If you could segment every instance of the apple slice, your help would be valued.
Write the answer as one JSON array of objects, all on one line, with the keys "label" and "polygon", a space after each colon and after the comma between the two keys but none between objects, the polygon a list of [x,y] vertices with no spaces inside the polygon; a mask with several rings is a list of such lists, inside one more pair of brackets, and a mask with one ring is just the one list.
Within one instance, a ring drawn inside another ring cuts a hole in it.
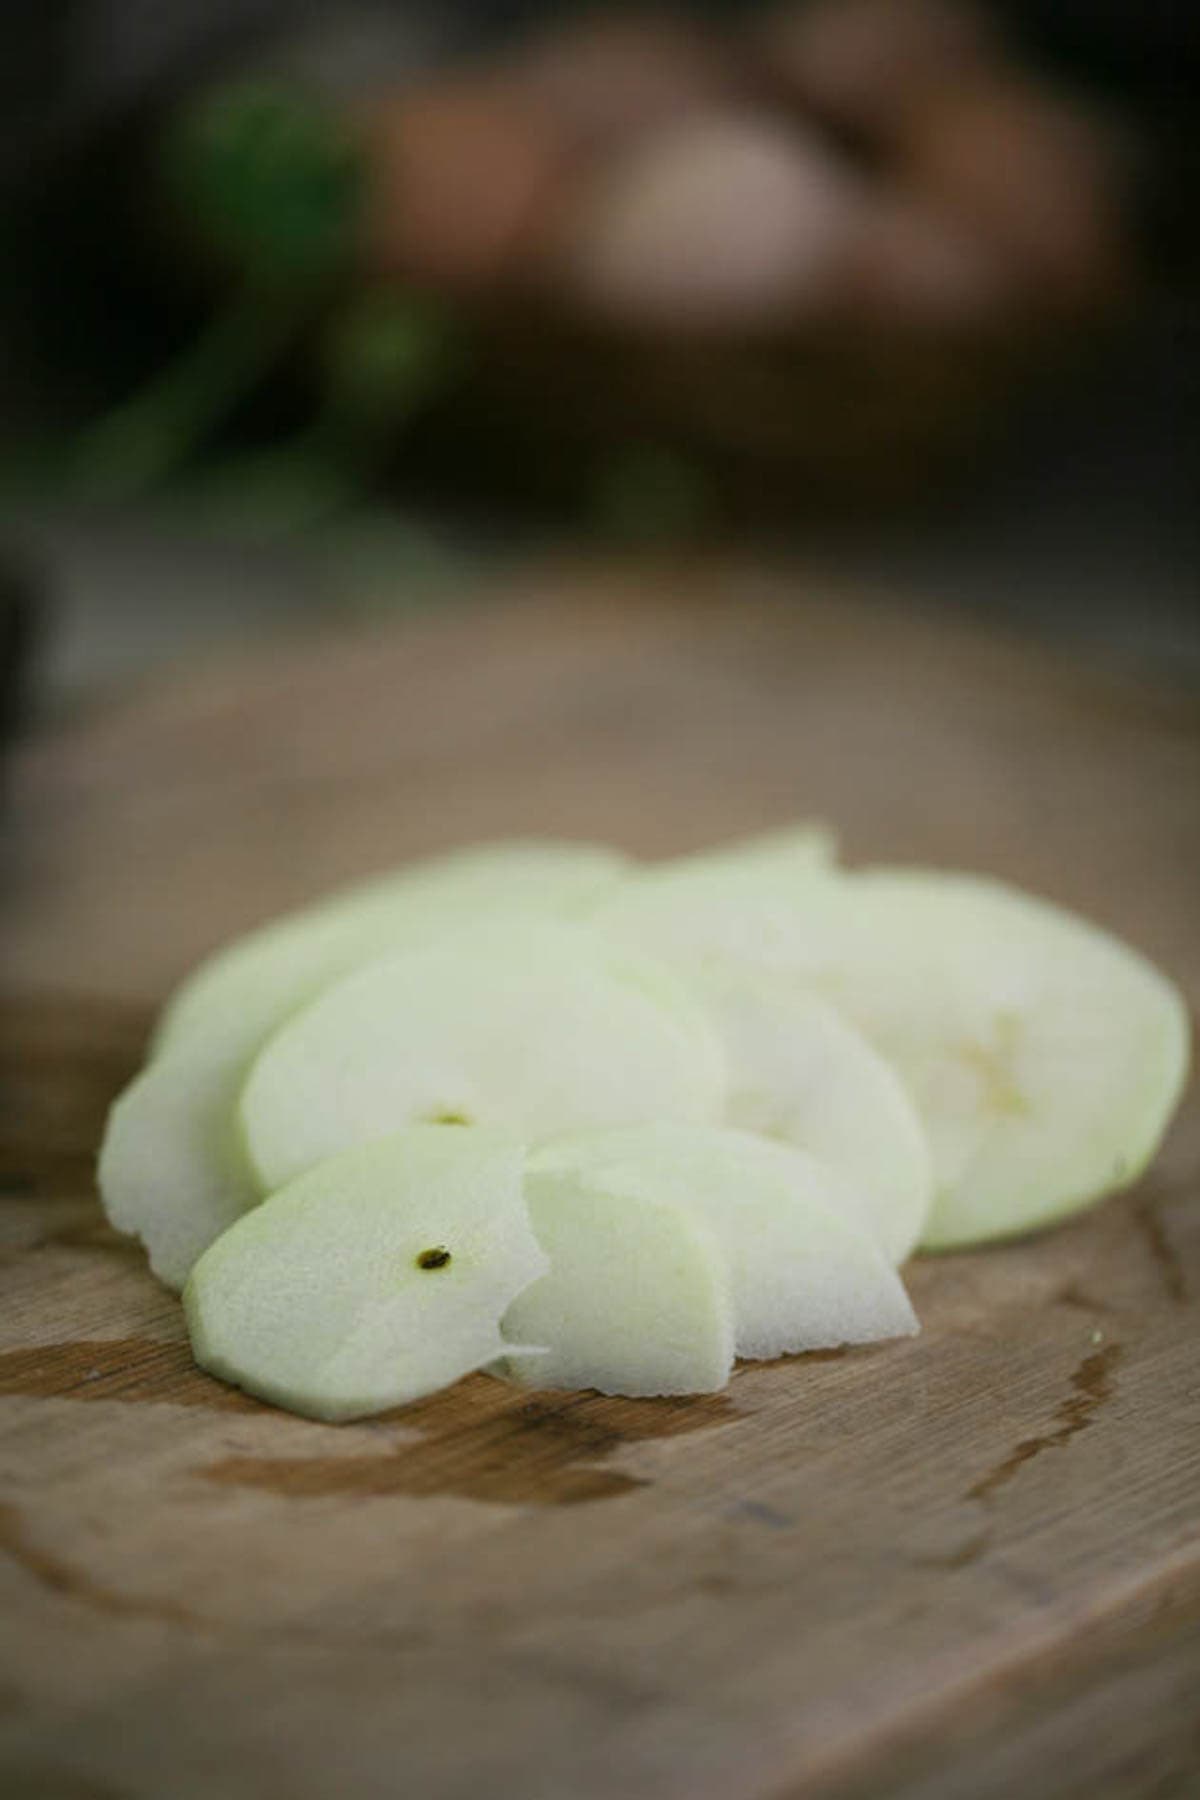
[{"label": "apple slice", "polygon": [[933,1171],[927,1135],[896,1072],[832,1006],[809,990],[738,965],[726,964],[708,970],[699,988],[724,1039],[728,1072],[727,1120],[732,1124],[810,1152],[847,1177],[844,1191],[893,1264],[901,1263],[912,1253],[925,1227],[933,1197]]},{"label": "apple slice", "polygon": [[540,1172],[527,1177],[526,1196],[534,1231],[551,1264],[548,1272],[516,1298],[503,1321],[506,1337],[547,1347],[545,1352],[512,1350],[505,1359],[502,1371],[527,1386],[594,1389],[605,1393],[644,1396],[718,1391],[729,1380],[734,1352],[733,1307],[724,1259],[716,1237],[690,1207],[665,1196],[655,1199],[600,1190],[570,1173]]},{"label": "apple slice", "polygon": [[259,1196],[233,1123],[235,1104],[253,1055],[270,1032],[332,980],[389,949],[425,944],[461,928],[465,919],[569,910],[614,884],[624,860],[614,849],[582,843],[515,841],[464,850],[429,862],[414,864],[253,933],[212,957],[175,993],[160,1023],[150,1063],[116,1104],[107,1125],[97,1173],[102,1199],[114,1227],[143,1239],[155,1273],[169,1286],[181,1288],[196,1257]]},{"label": "apple slice", "polygon": [[801,908],[807,942],[794,967],[849,1017],[900,1073],[931,1136],[937,1196],[922,1241],[931,1248],[964,1245],[1046,1226],[1136,1179],[1155,1154],[1182,1091],[1188,1067],[1189,1025],[1184,997],[1148,960],[1086,921],[1002,884],[964,875],[883,869],[809,885]]},{"label": "apple slice", "polygon": [[728,1122],[792,1142],[842,1168],[891,1260],[902,1262],[919,1240],[933,1198],[930,1156],[925,1133],[901,1082],[864,1040],[790,972],[809,956],[804,897],[837,879],[831,870],[832,842],[819,828],[799,828],[748,844],[635,871],[594,906],[592,925],[616,940],[658,956],[678,970],[709,1006],[724,1041],[729,1080]]},{"label": "apple slice", "polygon": [[[548,1207],[571,1203],[580,1214],[614,1201],[668,1203],[688,1210],[709,1229],[721,1248],[731,1286],[737,1354],[754,1358],[913,1334],[919,1327],[901,1282],[874,1239],[842,1201],[837,1176],[806,1153],[738,1130],[658,1124],[575,1134],[541,1146],[529,1159],[526,1188],[537,1219]],[[522,1330],[530,1326],[517,1310]]]},{"label": "apple slice", "polygon": [[195,1261],[259,1196],[236,1125],[236,1102],[244,1076],[244,1062],[226,1057],[222,1042],[210,1046],[203,1033],[171,1055],[152,1061],[124,1091],[109,1112],[96,1175],[106,1214],[116,1230],[141,1238],[156,1276],[175,1290],[181,1289]]},{"label": "apple slice", "polygon": [[155,1052],[171,1051],[190,1036],[226,1033],[245,1055],[292,1012],[337,977],[388,952],[427,943],[473,919],[524,912],[552,914],[580,908],[614,885],[627,860],[615,849],[593,844],[519,839],[460,850],[443,857],[415,863],[331,897],[316,906],[286,916],[235,941],[202,963],[167,1003],[155,1041]]},{"label": "apple slice", "polygon": [[581,926],[541,921],[477,931],[362,969],[328,989],[271,1038],[252,1066],[239,1104],[250,1161],[264,1190],[273,1189],[328,1156],[407,1124],[442,1121],[505,1126],[534,1141],[564,1130],[661,1118],[700,1122],[718,1119],[724,1099],[724,1068],[719,1042],[705,1014],[663,968],[614,947]]},{"label": "apple slice", "polygon": [[502,1133],[426,1126],[353,1150],[313,1170],[238,1221],[198,1260],[185,1290],[184,1302],[196,1360],[209,1372],[260,1397],[316,1419],[339,1421],[375,1413],[437,1390],[495,1359],[503,1350],[499,1322],[518,1294],[545,1272],[547,1261],[531,1230],[522,1193],[522,1146]]},{"label": "apple slice", "polygon": [[714,965],[733,963],[754,967],[790,969],[804,955],[805,937],[797,904],[813,884],[823,885],[834,879],[818,839],[806,852],[802,840],[787,848],[768,839],[758,852],[714,852],[636,869],[598,897],[586,911],[589,923],[619,944],[659,957],[691,978]]},{"label": "apple slice", "polygon": [[653,878],[716,877],[732,885],[786,890],[795,881],[806,879],[811,873],[832,870],[837,862],[837,838],[832,829],[822,822],[806,820],[653,864],[645,872]]}]

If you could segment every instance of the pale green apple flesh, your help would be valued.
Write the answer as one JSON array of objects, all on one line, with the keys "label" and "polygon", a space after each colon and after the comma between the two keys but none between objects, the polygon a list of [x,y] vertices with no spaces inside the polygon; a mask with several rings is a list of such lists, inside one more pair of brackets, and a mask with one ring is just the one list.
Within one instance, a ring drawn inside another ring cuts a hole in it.
[{"label": "pale green apple flesh", "polygon": [[653,864],[646,872],[653,877],[719,880],[740,888],[771,888],[786,892],[793,882],[807,879],[811,873],[831,870],[837,863],[837,837],[832,829],[820,821],[806,821],[764,831],[755,835]]},{"label": "pale green apple flesh", "polygon": [[255,1395],[311,1417],[335,1422],[372,1414],[442,1388],[504,1353],[499,1323],[520,1292],[544,1273],[547,1261],[530,1227],[522,1190],[523,1147],[502,1133],[428,1125],[358,1148],[309,1172],[232,1225],[195,1265],[183,1297],[195,1356],[201,1367]]},{"label": "pale green apple flesh", "polygon": [[471,932],[428,949],[369,966],[329,988],[271,1038],[251,1067],[239,1104],[246,1146],[260,1184],[267,1192],[331,1154],[410,1123],[441,1120],[504,1126],[533,1141],[567,1130],[654,1119],[717,1120],[724,1102],[724,1067],[719,1042],[705,1014],[662,968],[611,946],[581,926],[542,922]]},{"label": "pale green apple flesh", "polygon": [[916,1332],[918,1325],[902,1284],[871,1234],[840,1200],[837,1176],[805,1153],[742,1131],[661,1124],[576,1134],[542,1146],[530,1156],[528,1180],[531,1193],[577,1192],[598,1207],[614,1200],[669,1203],[689,1211],[708,1228],[720,1246],[732,1292],[736,1354],[756,1358],[896,1337]]},{"label": "pale green apple flesh", "polygon": [[388,953],[424,944],[475,919],[527,912],[550,915],[568,912],[592,902],[614,886],[627,860],[616,850],[593,844],[517,839],[479,846],[403,867],[252,932],[206,960],[168,1001],[155,1041],[156,1052],[171,1051],[193,1034],[228,1035],[230,1047],[246,1054],[291,1013],[341,974]]},{"label": "pale green apple flesh", "polygon": [[709,1392],[726,1382],[734,1353],[754,1358],[902,1336],[917,1325],[895,1267],[915,1246],[960,1247],[1046,1225],[1135,1180],[1156,1153],[1187,1076],[1190,1025],[1182,995],[1145,958],[1078,918],[995,882],[926,870],[839,871],[823,828],[801,827],[637,870],[600,845],[519,842],[487,846],[403,870],[255,933],[205,963],[168,1006],[149,1065],[113,1106],[99,1157],[98,1184],[112,1223],[143,1238],[155,1274],[184,1293],[198,1361],[262,1397],[322,1419],[355,1418],[424,1394],[477,1367],[503,1367],[521,1383],[637,1394]]},{"label": "pale green apple flesh", "polygon": [[1186,1079],[1189,1051],[1188,1010],[1178,990],[1146,959],[1104,932],[1065,911],[992,881],[926,871],[877,870],[809,886],[801,906],[808,942],[794,969],[849,1017],[901,1075],[929,1134],[934,1159],[935,1201],[921,1241],[930,1248],[966,1245],[1050,1224],[1137,1179],[1160,1145]]},{"label": "pale green apple flesh", "polygon": [[220,1043],[211,1050],[202,1035],[168,1057],[153,1060],[126,1089],[110,1110],[99,1156],[97,1182],[106,1213],[116,1230],[142,1239],[154,1274],[171,1288],[181,1289],[196,1259],[259,1197],[236,1124],[236,1103],[244,1075],[244,1062],[226,1057]]},{"label": "pale green apple flesh", "polygon": [[845,1193],[894,1265],[911,1255],[924,1230],[934,1196],[932,1163],[926,1132],[898,1075],[850,1023],[810,989],[741,965],[726,963],[708,967],[697,987],[722,1035],[728,1070],[727,1121],[733,1125],[809,1152],[845,1176]]},{"label": "pale green apple flesh", "polygon": [[822,885],[833,878],[827,862],[818,854],[802,855],[798,849],[789,857],[780,851],[749,854],[744,861],[731,853],[685,858],[637,869],[596,899],[586,913],[592,924],[615,941],[666,961],[689,977],[728,962],[751,967],[788,970],[804,953],[804,936],[798,905],[813,884]]},{"label": "pale green apple flesh", "polygon": [[741,846],[633,871],[590,910],[594,928],[666,961],[704,1000],[723,1038],[728,1070],[726,1122],[794,1143],[845,1170],[892,1262],[903,1261],[920,1238],[932,1202],[932,1169],[927,1137],[901,1080],[855,1029],[793,972],[809,955],[805,910],[808,895],[835,882],[832,840],[818,828],[800,828]]},{"label": "pale green apple flesh", "polygon": [[549,1260],[550,1270],[515,1299],[503,1323],[507,1338],[547,1347],[545,1353],[511,1351],[502,1367],[511,1378],[530,1386],[597,1389],[601,1392],[645,1396],[717,1391],[728,1382],[734,1354],[733,1304],[720,1243],[692,1208],[667,1196],[653,1198],[603,1190],[568,1171],[540,1170],[535,1165],[527,1176],[526,1195],[534,1231]]},{"label": "pale green apple flesh", "polygon": [[143,1239],[154,1271],[169,1287],[181,1288],[196,1257],[258,1197],[235,1124],[236,1101],[253,1055],[272,1031],[331,981],[383,953],[433,942],[473,919],[553,914],[578,907],[614,885],[625,860],[617,851],[592,844],[521,840],[482,846],[403,868],[242,938],[201,965],[169,1002],[157,1033],[151,1062],[112,1109],[97,1170],[101,1196],[115,1228]]}]

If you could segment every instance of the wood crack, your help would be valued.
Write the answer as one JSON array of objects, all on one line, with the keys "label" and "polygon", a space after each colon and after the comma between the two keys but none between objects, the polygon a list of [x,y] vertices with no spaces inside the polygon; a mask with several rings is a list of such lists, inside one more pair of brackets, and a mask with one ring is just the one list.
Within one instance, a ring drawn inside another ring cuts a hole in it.
[{"label": "wood crack", "polygon": [[25,1570],[41,1587],[107,1616],[149,1619],[197,1628],[203,1624],[186,1608],[175,1602],[138,1599],[118,1593],[31,1540],[20,1511],[12,1505],[0,1503],[0,1551]]},{"label": "wood crack", "polygon": [[970,1487],[963,1498],[990,1505],[998,1492],[1016,1477],[1021,1468],[1047,1450],[1063,1448],[1077,1435],[1091,1426],[1096,1413],[1115,1391],[1114,1371],[1124,1354],[1122,1346],[1112,1343],[1084,1358],[1069,1378],[1073,1392],[1055,1411],[1053,1429],[1020,1441],[1010,1453]]},{"label": "wood crack", "polygon": [[1166,1230],[1158,1211],[1155,1194],[1149,1192],[1136,1197],[1132,1204],[1133,1217],[1160,1275],[1165,1292],[1175,1304],[1185,1304],[1189,1298],[1187,1277],[1180,1256]]},{"label": "wood crack", "polygon": [[[5,1554],[46,1592],[80,1604],[103,1617],[156,1622],[175,1626],[231,1644],[264,1647],[301,1645],[319,1649],[367,1648],[364,1638],[310,1630],[292,1621],[277,1630],[265,1630],[201,1616],[182,1603],[168,1599],[141,1598],[120,1593],[31,1540],[18,1507],[0,1502],[0,1554]],[[410,1649],[417,1638],[413,1632],[396,1632],[375,1641],[378,1648],[397,1650]]]}]

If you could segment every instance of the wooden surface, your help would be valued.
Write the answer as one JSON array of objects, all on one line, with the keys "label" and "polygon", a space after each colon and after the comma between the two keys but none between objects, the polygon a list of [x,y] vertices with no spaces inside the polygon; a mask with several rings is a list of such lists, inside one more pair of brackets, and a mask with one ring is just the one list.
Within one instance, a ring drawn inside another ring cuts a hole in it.
[{"label": "wooden surface", "polygon": [[135,1064],[152,1004],[194,956],[223,935],[342,878],[463,839],[535,830],[606,835],[649,853],[814,811],[840,821],[850,857],[901,856],[988,869],[1080,907],[1127,934],[1200,994],[1200,718],[1186,696],[1149,691],[936,617],[833,596],[811,579],[708,569],[647,577],[543,574],[516,597],[383,635],[322,642],[199,671],[30,745],[12,772],[0,1029],[0,1282],[0,1792],[21,1800],[699,1800],[1182,1800],[1200,1785],[1200,1115],[1194,1090],[1156,1170],[1135,1193],[1044,1239],[914,1266],[923,1335],[898,1345],[745,1368],[722,1398],[643,1403],[515,1392],[481,1377],[386,1419],[334,1429],[271,1412],[192,1369],[177,1305],[98,1217],[90,1165],[106,1102]]}]

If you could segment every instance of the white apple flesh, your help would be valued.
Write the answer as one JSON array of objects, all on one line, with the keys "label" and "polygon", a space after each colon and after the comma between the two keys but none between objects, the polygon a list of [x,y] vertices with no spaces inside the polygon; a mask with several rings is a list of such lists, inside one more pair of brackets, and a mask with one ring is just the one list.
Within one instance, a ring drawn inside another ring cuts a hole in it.
[{"label": "white apple flesh", "polygon": [[692,1209],[668,1197],[650,1198],[598,1190],[569,1172],[530,1172],[525,1193],[534,1231],[549,1260],[549,1271],[516,1298],[503,1323],[506,1337],[547,1347],[545,1353],[512,1351],[501,1366],[512,1379],[534,1387],[591,1388],[605,1393],[646,1396],[719,1391],[728,1382],[734,1354],[733,1302],[718,1240]]},{"label": "white apple flesh", "polygon": [[492,1366],[526,1384],[644,1395],[714,1391],[727,1381],[734,1354],[758,1358],[902,1336],[918,1328],[895,1267],[915,1246],[950,1249],[1043,1227],[1134,1181],[1156,1153],[1187,1077],[1190,1021],[1182,994],[1143,957],[1083,920],[993,881],[922,870],[837,871],[829,833],[806,825],[636,870],[601,845],[516,842],[486,846],[404,869],[253,934],[202,965],[167,1007],[150,1063],[112,1107],[98,1164],[100,1192],[113,1225],[143,1238],[155,1274],[181,1288],[198,1361],[263,1398],[324,1420],[363,1417]]},{"label": "white apple flesh", "polygon": [[812,885],[823,886],[834,879],[827,865],[817,857],[784,858],[786,873],[782,873],[775,857],[752,858],[746,865],[731,855],[690,857],[634,870],[587,909],[588,922],[613,941],[663,960],[689,980],[726,964],[787,973],[804,957],[806,940],[798,906]]},{"label": "white apple flesh", "polygon": [[810,892],[825,893],[835,878],[832,839],[819,827],[801,827],[723,849],[635,870],[590,909],[593,926],[619,941],[664,959],[703,998],[721,1034],[728,1068],[727,1122],[793,1143],[843,1168],[893,1262],[902,1262],[918,1242],[932,1202],[932,1171],[927,1137],[898,1076],[854,1029],[793,973],[809,956],[805,906]]},{"label": "white apple flesh", "polygon": [[[837,838],[833,830],[822,822],[808,821],[770,829],[741,839],[646,866],[643,872],[652,879],[701,878],[727,881],[731,886],[763,888],[770,886],[786,892],[793,882],[807,878],[811,873],[833,870],[837,861]],[[625,878],[635,877],[638,871],[631,867],[624,870]]]},{"label": "white apple flesh", "polygon": [[499,1323],[518,1294],[546,1271],[546,1259],[530,1227],[522,1190],[521,1143],[496,1132],[428,1126],[353,1150],[308,1173],[236,1222],[195,1264],[183,1300],[196,1359],[209,1372],[275,1404],[317,1419],[339,1421],[372,1414],[428,1394],[495,1360],[504,1350]]},{"label": "white apple flesh", "polygon": [[1189,1012],[1180,991],[1145,958],[1100,929],[1044,901],[981,878],[915,870],[877,870],[808,886],[801,907],[807,942],[796,970],[851,1019],[900,1074],[931,1137],[937,1194],[921,1243],[942,1249],[1013,1235],[1054,1223],[1135,1180],[1155,1155],[1182,1091],[1189,1060]]},{"label": "white apple flesh", "polygon": [[244,1073],[243,1061],[226,1057],[222,1044],[210,1047],[203,1034],[168,1057],[153,1060],[125,1090],[110,1110],[98,1160],[97,1181],[107,1216],[116,1230],[142,1239],[154,1275],[178,1292],[196,1260],[260,1196],[236,1124],[236,1104]]},{"label": "white apple flesh", "polygon": [[614,885],[627,860],[618,851],[596,844],[515,839],[479,846],[409,865],[344,891],[250,933],[208,958],[178,989],[166,1006],[154,1044],[158,1052],[172,1050],[193,1034],[231,1033],[247,1054],[290,1013],[343,973],[390,952],[427,943],[475,919],[530,912],[550,915],[569,912],[595,900]]},{"label": "white apple flesh", "polygon": [[242,1149],[234,1108],[253,1055],[272,1031],[333,979],[386,951],[421,945],[455,932],[466,920],[570,911],[614,885],[625,859],[615,850],[592,844],[520,840],[476,847],[401,869],[250,934],[208,959],[171,998],[159,1025],[151,1061],[116,1103],[109,1117],[99,1160],[98,1181],[106,1211],[115,1228],[143,1239],[154,1273],[171,1288],[181,1288],[195,1260],[260,1195]]},{"label": "white apple flesh", "polygon": [[733,1125],[812,1153],[846,1177],[846,1191],[892,1263],[899,1265],[912,1253],[924,1230],[933,1198],[933,1171],[927,1135],[897,1073],[838,1011],[809,989],[732,964],[710,968],[698,986],[722,1035],[728,1068],[727,1120]]},{"label": "white apple flesh", "polygon": [[247,1150],[261,1187],[268,1192],[328,1156],[408,1124],[439,1120],[508,1127],[533,1142],[566,1130],[666,1118],[705,1123],[719,1118],[725,1095],[721,1046],[704,1012],[664,969],[609,944],[580,926],[541,922],[470,932],[438,946],[369,966],[333,985],[271,1038],[251,1067],[239,1104]]},{"label": "white apple flesh", "polygon": [[531,1195],[575,1190],[598,1207],[614,1200],[668,1203],[687,1209],[708,1228],[720,1246],[731,1287],[737,1355],[758,1358],[908,1335],[919,1328],[903,1286],[871,1234],[837,1195],[838,1178],[815,1159],[793,1148],[735,1130],[659,1125],[576,1134],[545,1145],[531,1154],[527,1179]]}]

